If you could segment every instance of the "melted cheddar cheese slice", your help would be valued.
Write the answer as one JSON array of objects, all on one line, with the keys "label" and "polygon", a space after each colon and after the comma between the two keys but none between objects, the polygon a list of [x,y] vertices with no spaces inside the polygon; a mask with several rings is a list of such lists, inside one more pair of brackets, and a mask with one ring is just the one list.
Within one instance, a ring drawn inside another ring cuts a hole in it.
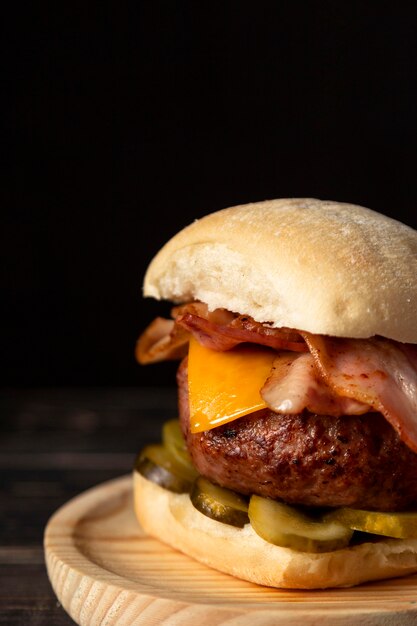
[{"label": "melted cheddar cheese slice", "polygon": [[238,346],[232,350],[221,352],[209,349],[199,344],[193,337],[190,341],[188,363],[189,404],[190,408],[190,428],[193,433],[208,430],[247,414],[261,409],[267,406],[260,395],[260,391],[270,373],[273,361],[276,356],[274,351],[257,346]]}]

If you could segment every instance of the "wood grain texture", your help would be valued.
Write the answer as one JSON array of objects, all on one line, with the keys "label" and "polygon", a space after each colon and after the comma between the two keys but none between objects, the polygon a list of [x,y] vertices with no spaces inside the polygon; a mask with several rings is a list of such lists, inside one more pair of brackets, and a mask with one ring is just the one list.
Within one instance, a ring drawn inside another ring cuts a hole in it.
[{"label": "wood grain texture", "polygon": [[413,576],[350,588],[311,592],[282,590],[261,587],[211,570],[145,535],[136,521],[132,506],[132,484],[129,476],[102,484],[70,501],[51,518],[45,531],[45,554],[49,577],[57,596],[66,610],[80,626],[150,626],[158,624],[169,626],[191,625],[208,626],[269,626],[273,624],[314,624],[349,625],[354,624],[402,626],[417,623],[417,576]]},{"label": "wood grain texture", "polygon": [[1,473],[0,498],[0,626],[74,626],[74,622],[62,608],[50,584],[44,563],[43,538],[47,521],[55,511],[78,494],[96,485],[130,472],[137,454],[142,447],[159,439],[163,421],[176,416],[176,389],[164,388],[122,388],[4,389],[0,390],[0,467]]}]

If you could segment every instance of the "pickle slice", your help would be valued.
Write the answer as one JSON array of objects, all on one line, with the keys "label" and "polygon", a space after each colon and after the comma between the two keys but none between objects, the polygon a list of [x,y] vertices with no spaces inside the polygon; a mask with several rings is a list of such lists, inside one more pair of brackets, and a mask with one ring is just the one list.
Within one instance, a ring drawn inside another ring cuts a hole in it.
[{"label": "pickle slice", "polygon": [[309,516],[295,508],[277,501],[259,496],[253,494],[249,503],[249,518],[252,526],[257,534],[268,542],[279,546],[291,548],[295,550],[314,553],[333,551],[347,546],[352,536],[353,531],[338,521],[324,521],[320,518]]},{"label": "pickle slice", "polygon": [[142,476],[171,491],[178,493],[190,492],[194,478],[190,479],[189,474],[182,465],[177,463],[175,459],[163,445],[159,444],[153,444],[144,448],[137,459],[135,465],[135,470],[139,472]]},{"label": "pickle slice", "polygon": [[186,446],[180,427],[178,419],[173,419],[164,423],[162,431],[162,440],[164,446],[172,456],[177,464],[180,464],[190,481],[194,481],[198,477],[198,472],[194,467]]},{"label": "pickle slice", "polygon": [[190,495],[191,501],[195,508],[205,515],[217,521],[241,528],[249,521],[248,514],[248,505],[246,499],[242,496],[228,489],[215,485],[201,475],[195,482]]},{"label": "pickle slice", "polygon": [[396,538],[405,539],[417,538],[417,511],[407,512],[379,512],[355,509],[343,507],[326,514],[325,519],[331,521],[337,521],[347,526],[353,530]]}]

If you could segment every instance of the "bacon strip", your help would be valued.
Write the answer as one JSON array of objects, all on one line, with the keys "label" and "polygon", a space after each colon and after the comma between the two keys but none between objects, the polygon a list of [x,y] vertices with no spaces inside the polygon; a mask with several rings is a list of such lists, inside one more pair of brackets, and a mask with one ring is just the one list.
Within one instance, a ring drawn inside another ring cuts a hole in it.
[{"label": "bacon strip", "polygon": [[157,317],[151,323],[140,336],[136,344],[135,355],[140,364],[146,364],[158,362],[165,360],[178,359],[183,358],[187,354],[189,338],[190,336],[188,332],[176,324],[173,320]]},{"label": "bacon strip", "polygon": [[309,354],[300,354],[287,352],[279,354],[274,361],[271,373],[260,392],[262,397],[271,409],[277,413],[294,414],[300,413],[305,409],[317,414],[338,416],[343,415],[357,415],[365,413],[371,409],[369,405],[347,397],[343,397],[335,393],[319,376],[316,369],[313,356]]},{"label": "bacon strip", "polygon": [[263,398],[272,409],[278,412],[300,413],[304,408],[316,413],[331,415],[359,414],[372,410],[380,412],[395,429],[404,443],[417,454],[417,346],[402,344],[382,338],[360,339],[344,339],[327,337],[289,329],[276,329],[256,322],[251,318],[237,315],[221,309],[209,313],[204,303],[192,303],[172,310],[176,321],[158,318],[152,322],[137,342],[136,355],[141,364],[170,359],[182,358],[186,353],[191,332],[203,345],[215,350],[229,350],[244,342],[260,344],[279,351],[290,351],[277,356],[273,370],[261,391]]},{"label": "bacon strip", "polygon": [[176,318],[176,323],[194,335],[201,344],[214,350],[223,351],[232,349],[237,345],[244,342],[262,345],[278,350],[289,350],[299,352],[305,352],[309,350],[298,332],[288,329],[270,328],[256,322],[251,318],[243,316],[238,316],[230,324],[217,324],[192,313],[185,312]]},{"label": "bacon strip", "polygon": [[206,304],[199,302],[194,302],[175,307],[172,311],[173,321],[158,317],[147,327],[138,340],[136,350],[136,358],[142,365],[163,360],[181,358],[185,356],[190,334],[191,332],[201,344],[209,348],[220,351],[230,350],[241,343],[253,343],[263,345],[278,350],[284,349],[299,352],[308,352],[308,347],[299,332],[290,329],[280,328],[271,328],[257,322],[247,316],[240,316],[224,309],[219,309],[209,312]]},{"label": "bacon strip", "polygon": [[329,387],[337,394],[368,404],[375,410],[381,413],[398,433],[403,442],[413,451],[417,453],[417,350],[414,346],[400,344],[383,338],[361,339],[340,339],[302,333],[312,354],[318,371]]}]

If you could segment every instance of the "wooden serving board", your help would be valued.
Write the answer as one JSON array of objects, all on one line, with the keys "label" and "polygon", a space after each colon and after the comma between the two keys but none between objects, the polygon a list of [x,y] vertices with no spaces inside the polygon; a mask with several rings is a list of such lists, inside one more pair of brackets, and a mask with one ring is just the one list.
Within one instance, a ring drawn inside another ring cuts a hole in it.
[{"label": "wooden serving board", "polygon": [[77,497],[58,510],[48,523],[45,534],[45,552],[48,574],[56,594],[65,609],[80,626],[143,626],[166,625],[230,626],[311,625],[400,625],[417,624],[417,575],[350,588],[319,591],[294,591],[273,589],[242,581],[208,568],[178,552],[145,535],[135,518],[132,506],[132,482],[129,476],[103,484]]}]

